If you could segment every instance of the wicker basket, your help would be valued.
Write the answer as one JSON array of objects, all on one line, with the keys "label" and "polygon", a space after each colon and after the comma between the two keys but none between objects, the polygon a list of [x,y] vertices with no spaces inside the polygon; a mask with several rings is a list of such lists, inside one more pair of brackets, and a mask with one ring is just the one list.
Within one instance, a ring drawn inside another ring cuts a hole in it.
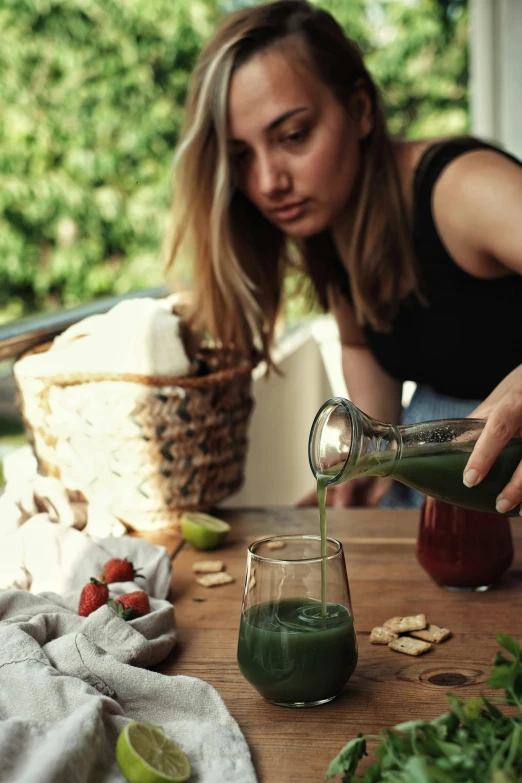
[{"label": "wicker basket", "polygon": [[181,510],[208,510],[240,488],[243,481],[249,419],[252,408],[251,385],[252,364],[243,364],[203,376],[174,379],[125,375],[81,375],[29,378],[15,370],[21,408],[28,436],[43,471],[60,479],[74,499],[100,502],[129,527],[140,531],[176,526]]}]

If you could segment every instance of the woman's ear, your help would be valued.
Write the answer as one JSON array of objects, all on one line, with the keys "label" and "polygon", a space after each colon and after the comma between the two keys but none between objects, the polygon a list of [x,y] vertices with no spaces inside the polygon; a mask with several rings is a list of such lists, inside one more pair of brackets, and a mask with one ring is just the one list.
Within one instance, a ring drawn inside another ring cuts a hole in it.
[{"label": "woman's ear", "polygon": [[359,139],[364,139],[370,134],[373,128],[373,104],[369,94],[364,80],[360,79],[355,85],[353,93],[350,100],[350,112],[357,125]]}]

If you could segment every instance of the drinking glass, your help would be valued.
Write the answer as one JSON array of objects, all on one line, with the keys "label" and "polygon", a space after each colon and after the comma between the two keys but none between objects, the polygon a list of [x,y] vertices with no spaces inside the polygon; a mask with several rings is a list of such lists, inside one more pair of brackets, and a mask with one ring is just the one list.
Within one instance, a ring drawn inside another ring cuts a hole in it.
[{"label": "drinking glass", "polygon": [[295,707],[316,706],[335,699],[352,674],[357,664],[357,645],[343,548],[338,540],[327,538],[326,557],[321,557],[321,538],[314,535],[283,535],[256,541],[248,549],[238,648],[238,662],[241,673],[267,701],[280,706]]},{"label": "drinking glass", "polygon": [[426,497],[421,509],[419,531],[417,543],[417,560],[435,582],[441,586],[454,590],[483,592],[499,580],[513,562],[513,545],[509,518],[500,515],[461,508],[432,497]]}]

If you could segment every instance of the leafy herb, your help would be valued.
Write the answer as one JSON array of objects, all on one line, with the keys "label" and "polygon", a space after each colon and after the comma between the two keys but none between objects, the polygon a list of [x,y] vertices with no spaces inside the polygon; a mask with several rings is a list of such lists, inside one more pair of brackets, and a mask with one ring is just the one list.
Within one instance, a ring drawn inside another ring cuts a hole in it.
[{"label": "leafy herb", "polygon": [[[471,698],[463,702],[453,693],[446,694],[450,711],[430,721],[415,720],[400,724],[377,735],[359,735],[345,746],[328,767],[326,780],[342,774],[344,783],[468,783],[519,783],[522,779],[522,652],[516,641],[508,635],[499,633],[496,639],[507,655],[502,652],[496,654],[488,683],[489,687],[505,690],[505,698],[495,700],[518,708],[521,714],[506,715],[485,696]],[[366,742],[369,738],[381,741],[375,752],[378,761],[370,766],[361,777],[355,774],[360,761],[366,754]]]}]

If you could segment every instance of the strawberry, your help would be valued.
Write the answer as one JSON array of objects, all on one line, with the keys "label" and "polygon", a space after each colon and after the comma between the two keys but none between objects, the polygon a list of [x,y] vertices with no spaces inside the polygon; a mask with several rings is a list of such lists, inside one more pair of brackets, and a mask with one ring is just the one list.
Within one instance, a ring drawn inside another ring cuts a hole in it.
[{"label": "strawberry", "polygon": [[82,590],[79,603],[78,612],[79,616],[87,616],[102,606],[107,604],[109,596],[109,591],[107,585],[102,583],[95,578],[91,578],[90,582],[85,585]]},{"label": "strawberry", "polygon": [[135,569],[133,563],[127,559],[113,558],[106,562],[103,569],[100,577],[101,581],[108,584],[118,582],[134,581],[135,577],[146,578],[138,572],[141,569]]},{"label": "strawberry", "polygon": [[148,594],[143,591],[136,591],[124,595],[114,600],[109,600],[109,606],[121,617],[125,620],[128,620],[148,614],[151,610]]}]

